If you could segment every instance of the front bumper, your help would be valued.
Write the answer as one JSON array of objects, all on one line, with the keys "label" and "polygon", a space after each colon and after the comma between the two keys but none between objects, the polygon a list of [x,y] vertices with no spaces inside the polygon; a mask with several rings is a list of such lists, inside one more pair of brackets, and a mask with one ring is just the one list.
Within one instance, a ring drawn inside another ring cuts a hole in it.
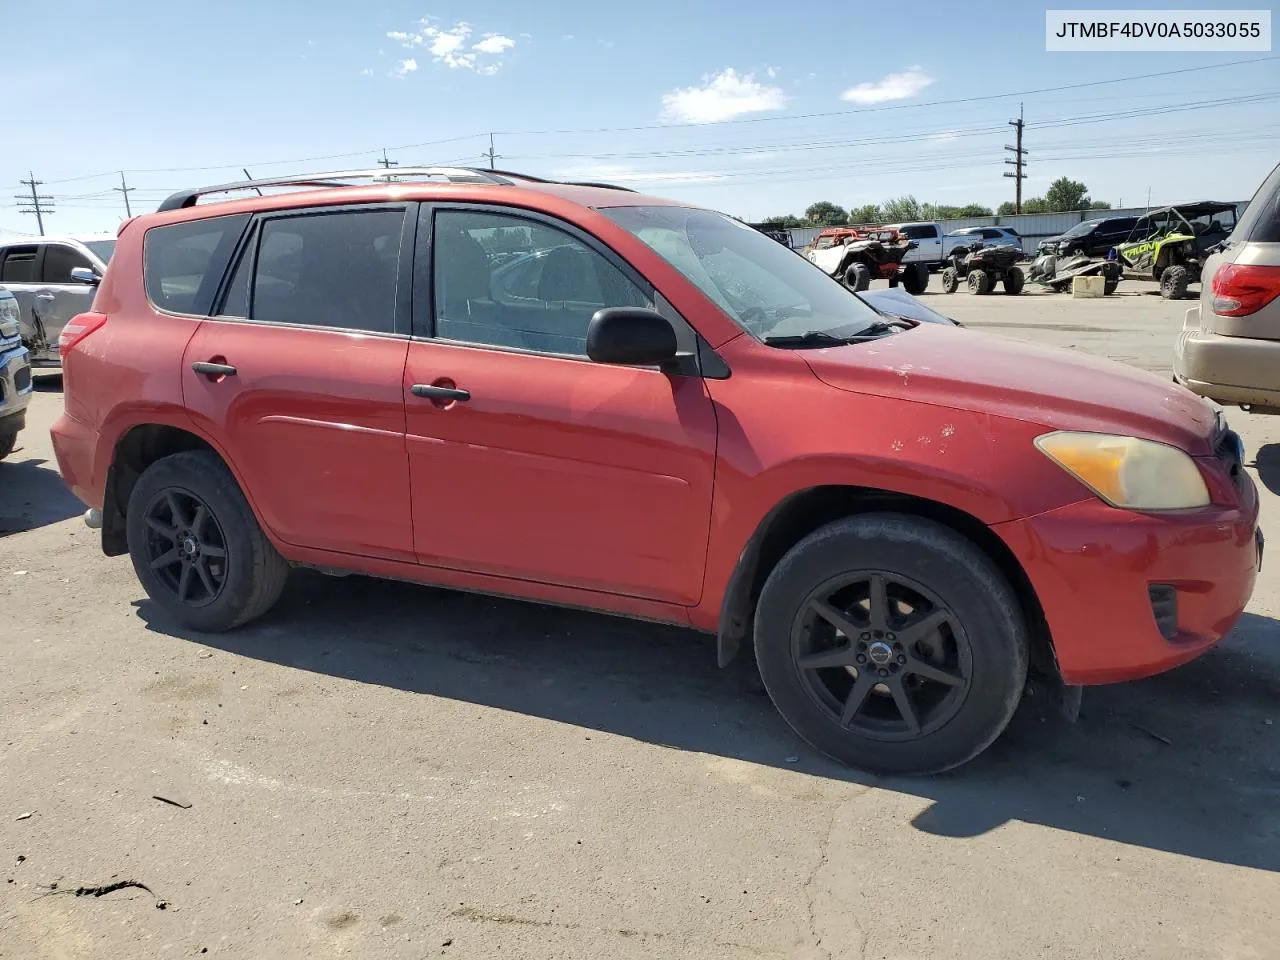
[{"label": "front bumper", "polygon": [[[1222,639],[1237,622],[1252,594],[1261,558],[1257,492],[1247,473],[1238,482],[1241,505],[1162,515],[1142,514],[1115,509],[1098,500],[1084,501],[1027,519],[994,527],[1021,563],[1042,605],[1064,682],[1079,685],[1126,681],[1159,673],[1195,658]],[[1171,595],[1176,613],[1163,632],[1157,614],[1167,614]]]},{"label": "front bumper", "polygon": [[1176,380],[1198,395],[1225,405],[1243,405],[1280,408],[1280,341],[1221,335],[1202,328],[1200,306],[1188,309],[1175,349],[1173,368]]},{"label": "front bumper", "polygon": [[10,344],[0,345],[0,433],[6,434],[20,430],[25,426],[25,414],[32,392],[31,368],[28,351],[18,340]]}]

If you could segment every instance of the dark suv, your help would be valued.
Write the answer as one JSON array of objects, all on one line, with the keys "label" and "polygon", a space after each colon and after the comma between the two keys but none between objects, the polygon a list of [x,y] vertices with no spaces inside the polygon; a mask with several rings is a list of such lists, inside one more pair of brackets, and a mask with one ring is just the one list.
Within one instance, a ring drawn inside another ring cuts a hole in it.
[{"label": "dark suv", "polygon": [[1103,256],[1110,249],[1128,239],[1138,221],[1136,217],[1114,217],[1085,220],[1062,235],[1041,241],[1039,248],[1042,252],[1051,252],[1060,257],[1067,257],[1082,253],[1091,256]]}]

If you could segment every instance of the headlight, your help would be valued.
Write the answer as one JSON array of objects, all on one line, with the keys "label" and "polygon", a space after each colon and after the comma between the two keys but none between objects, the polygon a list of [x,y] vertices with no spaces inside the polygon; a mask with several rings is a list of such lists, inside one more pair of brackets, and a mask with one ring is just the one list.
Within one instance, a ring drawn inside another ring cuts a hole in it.
[{"label": "headlight", "polygon": [[20,320],[20,313],[17,301],[16,299],[6,297],[0,300],[0,323],[7,323],[5,322],[18,323]]},{"label": "headlight", "polygon": [[1055,432],[1038,437],[1035,442],[1042,452],[1112,506],[1139,511],[1181,510],[1207,506],[1210,502],[1209,493],[1198,468],[1192,458],[1183,451],[1168,445],[1138,438],[1079,432]]}]

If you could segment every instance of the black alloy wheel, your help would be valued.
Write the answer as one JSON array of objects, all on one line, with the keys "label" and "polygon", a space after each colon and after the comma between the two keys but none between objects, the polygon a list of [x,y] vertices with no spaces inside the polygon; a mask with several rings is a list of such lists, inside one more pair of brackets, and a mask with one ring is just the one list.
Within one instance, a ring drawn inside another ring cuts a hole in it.
[{"label": "black alloy wheel", "polygon": [[792,656],[808,695],[840,726],[860,736],[880,741],[906,741],[927,736],[946,725],[960,709],[970,689],[973,670],[972,646],[956,615],[928,588],[905,576],[872,570],[847,573],[829,580],[813,590],[799,611],[792,628]]},{"label": "black alloy wheel", "polygon": [[170,487],[156,495],[147,505],[145,517],[147,532],[147,559],[159,582],[169,589],[179,603],[193,607],[203,607],[215,601],[225,587],[227,570],[227,541],[222,529],[209,507],[195,493]]}]

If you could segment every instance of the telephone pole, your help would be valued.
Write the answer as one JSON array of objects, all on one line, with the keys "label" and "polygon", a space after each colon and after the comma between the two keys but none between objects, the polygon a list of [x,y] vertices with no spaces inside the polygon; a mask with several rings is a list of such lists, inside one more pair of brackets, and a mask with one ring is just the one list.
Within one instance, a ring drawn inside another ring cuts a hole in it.
[{"label": "telephone pole", "polygon": [[489,149],[487,153],[482,155],[487,157],[489,162],[489,169],[495,169],[495,164],[494,162],[497,157],[494,145],[494,135],[491,131],[489,134]]},{"label": "telephone pole", "polygon": [[1024,171],[1026,151],[1022,146],[1024,125],[1023,114],[1023,106],[1020,102],[1019,118],[1008,123],[1015,128],[1015,146],[1005,145],[1004,150],[1013,153],[1014,158],[1004,160],[1005,164],[1014,166],[1016,170],[1004,172],[1003,176],[1007,178],[1014,178],[1016,186],[1015,197],[1015,214],[1021,214],[1022,194],[1022,182],[1026,177]]},{"label": "telephone pole", "polygon": [[130,203],[128,194],[136,188],[129,187],[126,182],[124,173],[122,170],[120,173],[121,186],[112,188],[114,191],[122,193],[126,210],[126,217],[132,218]]},{"label": "telephone pole", "polygon": [[44,183],[35,179],[33,172],[29,172],[29,179],[18,181],[23,185],[29,187],[31,195],[16,195],[15,197],[21,204],[30,204],[19,208],[19,213],[35,215],[40,236],[44,236],[43,215],[54,213],[53,207],[54,201],[52,196],[39,194],[36,188]]},{"label": "telephone pole", "polygon": [[[398,162],[389,159],[385,148],[382,149],[382,157],[376,161],[382,167],[389,172],[390,167],[399,166]],[[388,175],[385,179],[389,182],[394,179],[392,176]]]}]

